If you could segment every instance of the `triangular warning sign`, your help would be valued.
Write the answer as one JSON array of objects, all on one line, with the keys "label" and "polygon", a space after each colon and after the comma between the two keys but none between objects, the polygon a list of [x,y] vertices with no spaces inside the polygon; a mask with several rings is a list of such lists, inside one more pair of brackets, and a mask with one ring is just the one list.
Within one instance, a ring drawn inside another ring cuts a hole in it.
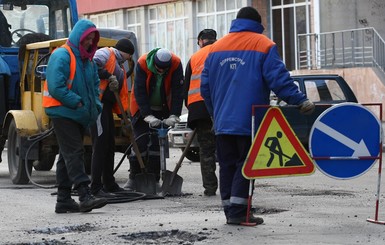
[{"label": "triangular warning sign", "polygon": [[302,145],[278,107],[270,107],[267,111],[262,121],[252,145],[250,149],[242,170],[244,177],[248,179],[254,179],[264,177],[290,176],[297,175],[304,175],[314,173],[314,164],[308,153]]}]

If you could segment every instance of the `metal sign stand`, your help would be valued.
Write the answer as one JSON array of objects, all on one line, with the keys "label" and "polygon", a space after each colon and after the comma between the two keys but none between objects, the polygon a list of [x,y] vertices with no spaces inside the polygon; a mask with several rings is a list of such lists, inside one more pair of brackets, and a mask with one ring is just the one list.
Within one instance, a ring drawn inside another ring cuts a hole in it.
[{"label": "metal sign stand", "polygon": [[[241,225],[248,226],[255,226],[258,224],[250,222],[249,221],[250,213],[252,204],[252,200],[254,185],[254,180],[252,179],[250,179],[249,184],[248,203],[247,209],[246,222],[241,223]],[[253,108],[252,119],[252,126],[251,139],[251,143],[252,145],[255,135],[255,119],[254,110]]]},{"label": "metal sign stand", "polygon": [[372,223],[385,225],[385,221],[380,221],[378,220],[379,202],[380,193],[381,179],[382,160],[382,145],[380,146],[381,148],[379,161],[378,178],[377,186],[376,201],[375,214],[375,218],[373,219],[369,219],[368,217],[367,221]]},{"label": "metal sign stand", "polygon": [[[372,223],[385,225],[385,221],[379,221],[378,219],[379,203],[380,193],[381,181],[382,163],[382,138],[381,136],[380,151],[379,159],[378,178],[377,185],[376,200],[375,215],[374,219],[372,219],[368,218],[367,221]],[[382,104],[379,104],[380,110],[380,120],[382,123]],[[369,105],[371,105],[370,103]]]},{"label": "metal sign stand", "polygon": [[[385,221],[378,221],[379,205],[380,192],[381,182],[382,158],[382,129],[380,135],[379,154],[377,157],[371,156],[358,156],[346,157],[326,156],[316,157],[310,156],[315,160],[366,160],[375,159],[379,160],[378,177],[377,186],[376,199],[375,214],[374,219],[367,218],[367,222],[385,225]],[[254,187],[254,179],[250,179],[249,192],[247,212],[247,218],[246,222],[242,223],[242,225],[249,226],[254,226],[257,224],[249,222],[249,217],[252,203],[252,199]],[[369,104],[367,103],[361,105],[366,106],[377,106],[380,108],[379,113],[380,122],[382,122],[382,103],[373,103]],[[255,120],[254,107],[253,105],[252,120],[252,143],[255,136]]]},{"label": "metal sign stand", "polygon": [[[372,219],[368,218],[367,221],[372,223],[385,225],[385,221],[379,221],[378,219],[379,205],[380,191],[381,181],[382,159],[382,131],[380,128],[380,133],[379,152],[378,156],[350,156],[352,157],[346,156],[314,156],[313,153],[315,152],[311,152],[311,157],[315,160],[329,160],[334,161],[334,160],[338,161],[361,160],[363,161],[368,160],[378,160],[379,162],[378,177],[377,185],[376,200],[375,215],[374,219]],[[371,106],[375,106],[379,107],[379,114],[380,122],[382,122],[382,104],[380,103],[373,103],[369,104],[361,104],[366,107]],[[330,173],[325,173],[326,175],[330,175]],[[334,177],[338,178],[335,174]],[[317,123],[316,121],[315,124]]]}]

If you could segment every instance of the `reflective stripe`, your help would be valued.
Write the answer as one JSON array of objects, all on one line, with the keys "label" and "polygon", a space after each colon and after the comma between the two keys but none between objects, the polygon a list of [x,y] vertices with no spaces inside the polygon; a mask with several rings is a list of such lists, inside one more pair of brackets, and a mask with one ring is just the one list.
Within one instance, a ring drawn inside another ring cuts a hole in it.
[{"label": "reflective stripe", "polygon": [[243,198],[237,197],[231,196],[233,197],[229,197],[231,198],[229,199],[222,200],[222,206],[231,206],[233,204],[243,205],[247,205],[248,204],[248,200],[247,198]]},{"label": "reflective stripe", "polygon": [[191,78],[191,80],[198,80],[199,79],[200,81],[201,75],[202,74],[195,74],[197,75],[192,75]]},{"label": "reflective stripe", "polygon": [[[113,50],[110,48],[108,48],[110,54],[108,59],[104,66],[104,69],[111,74],[114,74],[116,63],[116,57]],[[109,83],[108,79],[102,79],[100,80],[99,91],[99,97],[101,101],[105,90]]]},{"label": "reflective stripe", "polygon": [[[126,76],[124,76],[123,80],[123,84],[121,89],[119,93],[119,96],[123,106],[124,111],[128,111],[129,107],[128,88]],[[114,73],[116,66],[116,58],[114,50],[111,48],[107,48],[110,52],[110,54],[109,58],[104,66],[104,67],[110,74],[114,74]],[[99,97],[101,101],[103,96],[103,95],[109,83],[108,79],[102,79],[100,80],[99,91]],[[117,114],[122,114],[119,107],[117,103],[116,102],[113,106],[112,111]],[[123,71],[123,74],[126,74],[124,67],[121,67]]]},{"label": "reflective stripe", "polygon": [[222,200],[222,205],[223,207],[230,206],[231,205],[230,200],[231,199],[225,199],[227,200]]},{"label": "reflective stripe", "polygon": [[198,94],[199,93],[200,95],[200,88],[195,88],[197,89],[189,90],[188,95]]},{"label": "reflective stripe", "polygon": [[230,199],[230,203],[235,204],[243,205],[247,205],[248,201],[248,199],[246,198],[237,197],[231,196]]},{"label": "reflective stripe", "polygon": [[188,96],[187,105],[200,101],[203,101],[203,98],[200,93],[201,75],[204,65],[205,60],[208,55],[209,48],[208,50],[209,44],[198,51],[191,57],[190,61],[191,71],[191,75],[189,89]]},{"label": "reflective stripe", "polygon": [[[54,98],[49,94],[48,85],[48,80],[44,81],[43,92],[43,101],[42,103],[44,108],[56,106],[60,106],[63,104],[62,103]],[[75,75],[76,69],[76,59],[70,47],[66,44],[65,44],[60,47],[66,48],[69,53],[70,57],[70,73],[69,78],[66,82],[68,89],[72,89],[73,80]]]}]

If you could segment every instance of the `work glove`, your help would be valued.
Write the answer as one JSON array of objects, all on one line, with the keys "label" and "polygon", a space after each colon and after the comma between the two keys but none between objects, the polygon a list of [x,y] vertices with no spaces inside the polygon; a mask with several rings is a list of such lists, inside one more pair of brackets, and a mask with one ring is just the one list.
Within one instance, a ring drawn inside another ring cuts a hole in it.
[{"label": "work glove", "polygon": [[299,105],[300,113],[305,114],[303,115],[308,115],[312,114],[315,108],[315,106],[311,101],[307,99],[308,100],[306,100],[302,103]]},{"label": "work glove", "polygon": [[166,126],[172,126],[172,128],[175,124],[176,123],[180,122],[180,118],[178,116],[174,115],[170,115],[167,119],[164,120],[164,124],[168,125]]},{"label": "work glove", "polygon": [[119,83],[115,75],[111,75],[108,79],[109,83],[109,88],[112,92],[119,91]]},{"label": "work glove", "polygon": [[160,125],[161,124],[161,120],[157,118],[152,115],[149,115],[145,117],[144,120],[145,122],[150,123],[148,124],[152,127],[156,127]]}]

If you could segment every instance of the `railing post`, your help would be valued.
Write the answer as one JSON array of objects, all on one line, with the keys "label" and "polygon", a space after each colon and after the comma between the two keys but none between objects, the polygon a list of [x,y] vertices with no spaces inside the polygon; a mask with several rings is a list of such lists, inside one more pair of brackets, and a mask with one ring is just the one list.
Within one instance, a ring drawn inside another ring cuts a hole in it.
[{"label": "railing post", "polygon": [[342,37],[341,35],[342,43],[342,65],[345,66],[345,55],[344,40],[344,32],[342,32]]},{"label": "railing post", "polygon": [[351,51],[352,55],[352,67],[355,67],[355,53],[354,46],[355,48],[354,43],[354,31],[351,31],[351,45],[352,53]]},{"label": "railing post", "polygon": [[[336,32],[320,33],[299,34],[298,39],[298,57],[296,67],[298,69],[320,69],[324,67],[330,68],[341,67],[355,67],[356,65],[378,67],[385,73],[385,42],[372,26],[371,28],[365,28],[346,30]],[[345,47],[345,34],[349,35],[350,32],[350,47],[349,46],[349,36],[346,37],[347,41],[347,47]],[[368,59],[372,59],[366,62],[366,46],[368,46]],[[362,54],[362,63],[359,62],[359,57],[354,55]],[[373,40],[366,40],[366,34],[368,34],[368,38]],[[362,45],[358,42],[362,38]],[[300,48],[304,48],[307,50],[300,50]],[[362,48],[361,52],[357,49]],[[304,41],[306,45],[302,45]],[[366,33],[371,30],[371,33]],[[362,37],[359,36],[361,32]],[[369,43],[366,45],[366,41]],[[349,48],[352,50],[349,52]]]}]

